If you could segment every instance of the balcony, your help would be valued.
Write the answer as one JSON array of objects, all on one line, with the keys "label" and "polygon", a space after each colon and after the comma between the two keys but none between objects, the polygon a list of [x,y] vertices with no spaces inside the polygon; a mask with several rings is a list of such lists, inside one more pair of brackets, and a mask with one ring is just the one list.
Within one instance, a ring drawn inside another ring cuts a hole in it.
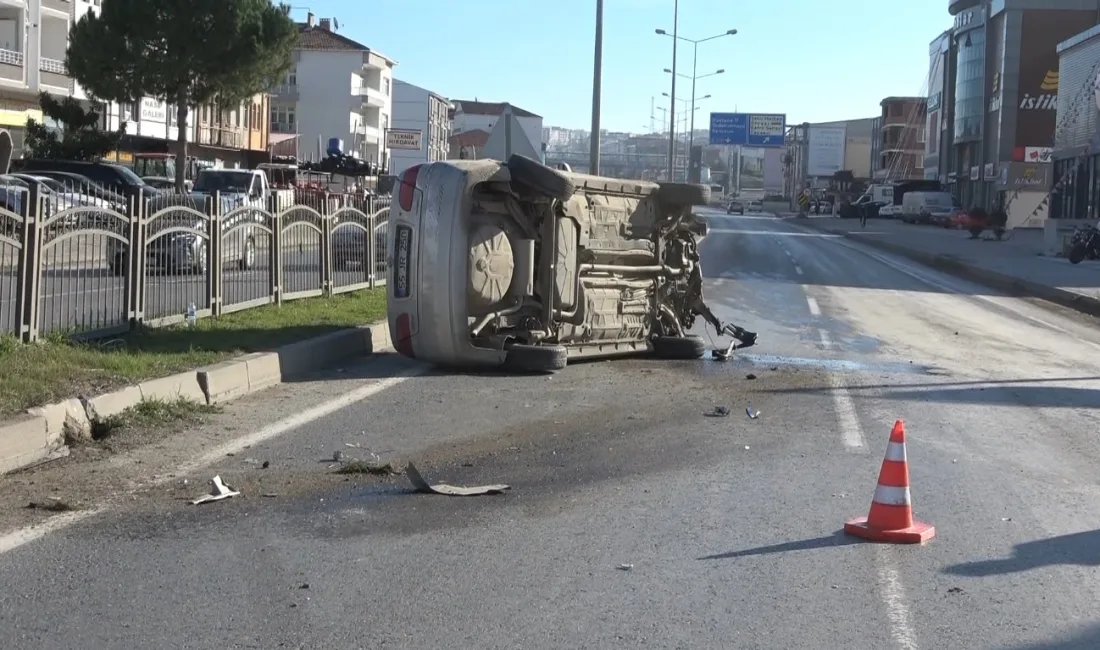
[{"label": "balcony", "polygon": [[381,90],[365,86],[360,86],[357,90],[357,94],[360,102],[364,105],[379,108],[386,108],[389,99]]},{"label": "balcony", "polygon": [[24,56],[22,52],[5,49],[0,49],[0,79],[23,82],[25,77],[24,70]]},{"label": "balcony", "polygon": [[285,102],[297,102],[300,98],[299,88],[297,84],[281,84],[271,89],[270,94],[277,100]]},{"label": "balcony", "polygon": [[48,58],[44,56],[40,58],[40,84],[56,88],[62,88],[71,91],[71,80],[68,74],[63,60]]},{"label": "balcony", "polygon": [[197,144],[238,150],[247,148],[247,139],[243,128],[217,127],[200,124],[197,128],[198,133]]}]

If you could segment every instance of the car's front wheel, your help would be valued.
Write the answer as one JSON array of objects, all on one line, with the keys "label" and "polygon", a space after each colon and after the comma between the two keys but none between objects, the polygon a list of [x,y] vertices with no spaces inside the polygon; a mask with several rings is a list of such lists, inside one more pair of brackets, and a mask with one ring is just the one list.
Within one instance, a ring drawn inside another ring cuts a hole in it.
[{"label": "car's front wheel", "polygon": [[655,356],[664,359],[688,360],[701,358],[705,353],[707,347],[702,337],[691,335],[687,336],[660,336],[652,339],[652,349]]}]

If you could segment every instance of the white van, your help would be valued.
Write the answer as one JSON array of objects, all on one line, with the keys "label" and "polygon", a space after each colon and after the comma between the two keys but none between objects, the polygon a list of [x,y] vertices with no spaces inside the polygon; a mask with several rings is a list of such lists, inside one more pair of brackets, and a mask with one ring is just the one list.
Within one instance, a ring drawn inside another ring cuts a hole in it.
[{"label": "white van", "polygon": [[691,214],[691,206],[707,204],[707,186],[612,179],[561,171],[521,156],[512,156],[506,164],[492,160],[437,161],[409,168],[400,177],[387,231],[388,311],[391,341],[400,354],[445,366],[503,366],[528,373],[563,369],[568,359],[650,352],[664,358],[699,358],[706,352],[703,338],[687,334],[698,315],[745,346],[755,343],[756,334],[719,322],[702,301],[702,276],[697,242],[707,233],[707,224]]},{"label": "white van", "polygon": [[951,193],[939,191],[911,191],[905,193],[902,198],[901,212],[902,220],[907,223],[921,223],[948,226],[958,209],[957,203]]}]

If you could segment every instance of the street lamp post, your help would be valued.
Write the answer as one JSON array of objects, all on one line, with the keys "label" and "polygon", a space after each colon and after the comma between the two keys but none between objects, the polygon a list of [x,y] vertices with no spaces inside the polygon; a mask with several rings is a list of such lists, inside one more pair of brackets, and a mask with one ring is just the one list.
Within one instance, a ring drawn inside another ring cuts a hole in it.
[{"label": "street lamp post", "polygon": [[589,173],[593,175],[600,175],[600,130],[602,82],[603,17],[604,0],[596,0],[596,15],[594,61],[591,129],[590,142],[590,160]]},{"label": "street lamp post", "polygon": [[[677,46],[679,38],[678,35],[678,0],[674,0],[673,43],[671,84],[670,95],[672,100],[670,103],[670,132],[668,150],[668,181],[673,181],[675,152],[674,127],[676,87]],[[664,33],[664,30],[657,30],[658,33]]]},{"label": "street lamp post", "polygon": [[[690,77],[692,81],[692,94],[693,98],[689,139],[689,158],[694,136],[694,101],[697,80],[703,78],[724,73],[724,68],[715,72],[701,76],[697,74],[698,44],[728,36],[734,36],[739,32],[735,29],[731,29],[721,34],[701,39],[690,39],[679,36],[674,23],[674,32],[670,35],[665,30],[657,29],[656,34],[670,36],[674,39],[674,58],[672,70],[665,69],[672,75],[673,99],[675,95],[675,80],[677,76],[683,76],[687,79],[687,75],[678,75],[675,66],[676,41],[681,40],[693,44],[693,71]],[[671,175],[672,164],[670,161],[670,179]]]}]

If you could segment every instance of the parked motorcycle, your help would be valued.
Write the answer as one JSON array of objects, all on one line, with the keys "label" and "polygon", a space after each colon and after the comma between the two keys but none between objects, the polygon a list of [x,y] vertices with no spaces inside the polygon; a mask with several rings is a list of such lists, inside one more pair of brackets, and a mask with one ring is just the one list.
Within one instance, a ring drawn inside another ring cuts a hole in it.
[{"label": "parked motorcycle", "polygon": [[1100,258],[1100,230],[1095,226],[1088,226],[1083,228],[1080,227],[1076,229],[1071,239],[1068,257],[1069,261],[1073,264],[1077,264],[1086,259],[1094,260]]}]

